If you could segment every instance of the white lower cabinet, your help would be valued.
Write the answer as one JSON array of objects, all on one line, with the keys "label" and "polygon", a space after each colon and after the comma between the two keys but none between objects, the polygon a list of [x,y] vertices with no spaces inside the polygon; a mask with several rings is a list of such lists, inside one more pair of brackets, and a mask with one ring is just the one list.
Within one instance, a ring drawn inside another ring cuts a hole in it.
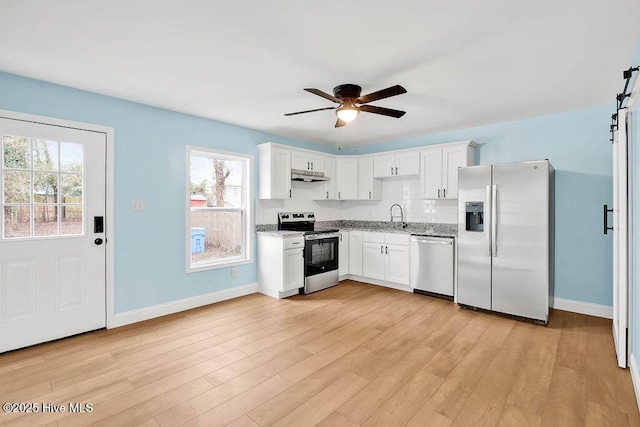
[{"label": "white lower cabinet", "polygon": [[384,245],[383,243],[363,242],[362,247],[362,275],[365,277],[382,280],[385,280],[385,262]]},{"label": "white lower cabinet", "polygon": [[349,274],[362,276],[362,264],[363,259],[362,242],[362,231],[349,231]]},{"label": "white lower cabinet", "polygon": [[410,260],[409,253],[409,246],[394,245],[390,244],[385,246],[385,252],[386,258],[385,262],[386,272],[386,280],[392,282],[405,285],[409,285],[410,282],[409,277],[410,268],[409,261]]},{"label": "white lower cabinet", "polygon": [[349,232],[345,231],[340,231],[339,234],[339,276],[343,277],[349,274]]},{"label": "white lower cabinet", "polygon": [[258,233],[258,279],[259,291],[264,294],[276,298],[284,298],[298,293],[298,289],[304,286],[304,259],[303,254],[305,241],[303,235],[284,236],[274,233]]},{"label": "white lower cabinet", "polygon": [[283,291],[287,291],[300,288],[304,286],[304,265],[303,248],[298,249],[290,249],[284,250],[284,268]]},{"label": "white lower cabinet", "polygon": [[409,242],[410,238],[409,234],[393,233],[363,232],[362,241],[362,276],[368,278],[383,280],[403,285],[409,285]]}]

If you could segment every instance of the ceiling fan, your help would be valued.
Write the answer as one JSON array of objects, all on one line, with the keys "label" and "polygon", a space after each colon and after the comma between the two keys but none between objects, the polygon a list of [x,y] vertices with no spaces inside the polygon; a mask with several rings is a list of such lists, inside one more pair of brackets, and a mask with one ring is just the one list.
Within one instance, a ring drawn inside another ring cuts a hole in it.
[{"label": "ceiling fan", "polygon": [[390,97],[406,93],[406,89],[399,85],[392,86],[360,97],[361,91],[361,87],[354,84],[344,84],[335,87],[333,90],[333,96],[318,89],[310,88],[305,88],[304,90],[327,99],[340,105],[336,107],[328,107],[284,114],[285,116],[289,116],[325,110],[335,110],[338,117],[335,126],[336,128],[344,126],[349,122],[355,119],[360,111],[365,112],[383,115],[398,118],[402,117],[406,112],[397,110],[374,106],[366,105],[371,102]]}]

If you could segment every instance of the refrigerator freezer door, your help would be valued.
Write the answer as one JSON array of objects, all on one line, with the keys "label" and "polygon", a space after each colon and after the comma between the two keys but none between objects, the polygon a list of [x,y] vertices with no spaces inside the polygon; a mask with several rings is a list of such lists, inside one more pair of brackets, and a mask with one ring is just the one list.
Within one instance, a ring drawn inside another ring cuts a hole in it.
[{"label": "refrigerator freezer door", "polygon": [[493,234],[496,238],[493,249],[492,272],[492,309],[499,312],[547,321],[548,317],[549,271],[549,198],[550,166],[547,161],[493,165],[493,179],[495,187]]},{"label": "refrigerator freezer door", "polygon": [[[458,172],[458,184],[459,188],[458,203],[458,272],[457,303],[490,310],[491,308],[491,293],[490,218],[490,193],[486,188],[491,185],[491,165],[460,168]],[[482,229],[467,226],[467,203],[476,206],[483,206],[483,225]]]}]

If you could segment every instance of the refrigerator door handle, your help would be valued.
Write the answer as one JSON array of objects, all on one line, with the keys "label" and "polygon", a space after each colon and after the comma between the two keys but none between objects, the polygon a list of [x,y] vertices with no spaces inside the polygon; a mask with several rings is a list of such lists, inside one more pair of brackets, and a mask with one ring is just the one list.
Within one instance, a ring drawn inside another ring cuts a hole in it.
[{"label": "refrigerator door handle", "polygon": [[[488,212],[486,212],[485,223],[488,219],[490,222],[492,212],[491,207],[491,185],[486,185],[485,205]],[[487,257],[491,257],[492,253],[491,238],[491,234],[488,228],[485,228],[485,235],[486,249],[485,254]]]},{"label": "refrigerator door handle", "polygon": [[497,219],[498,221],[497,214],[497,185],[492,185],[491,206],[491,229],[492,237],[491,235],[492,245],[492,256],[495,257],[497,256],[498,247],[497,242]]}]

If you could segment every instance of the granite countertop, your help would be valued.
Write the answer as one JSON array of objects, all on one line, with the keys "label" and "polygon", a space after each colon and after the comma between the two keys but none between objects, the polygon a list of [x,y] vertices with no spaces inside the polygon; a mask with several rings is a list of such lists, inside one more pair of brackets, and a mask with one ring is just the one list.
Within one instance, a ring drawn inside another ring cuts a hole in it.
[{"label": "granite countertop", "polygon": [[[457,237],[457,224],[439,223],[422,223],[408,222],[406,228],[399,228],[398,223],[391,223],[387,221],[363,221],[339,220],[337,221],[320,221],[316,222],[316,226],[320,228],[334,228],[347,231],[353,230],[357,231],[380,232],[410,234],[421,234],[440,237]],[[277,231],[277,224],[260,224],[256,226],[256,232],[278,235],[303,235],[299,232],[285,231]]]},{"label": "granite countertop", "polygon": [[298,231],[276,230],[258,230],[257,233],[260,234],[279,236],[288,237],[302,236],[305,234],[302,232]]}]

